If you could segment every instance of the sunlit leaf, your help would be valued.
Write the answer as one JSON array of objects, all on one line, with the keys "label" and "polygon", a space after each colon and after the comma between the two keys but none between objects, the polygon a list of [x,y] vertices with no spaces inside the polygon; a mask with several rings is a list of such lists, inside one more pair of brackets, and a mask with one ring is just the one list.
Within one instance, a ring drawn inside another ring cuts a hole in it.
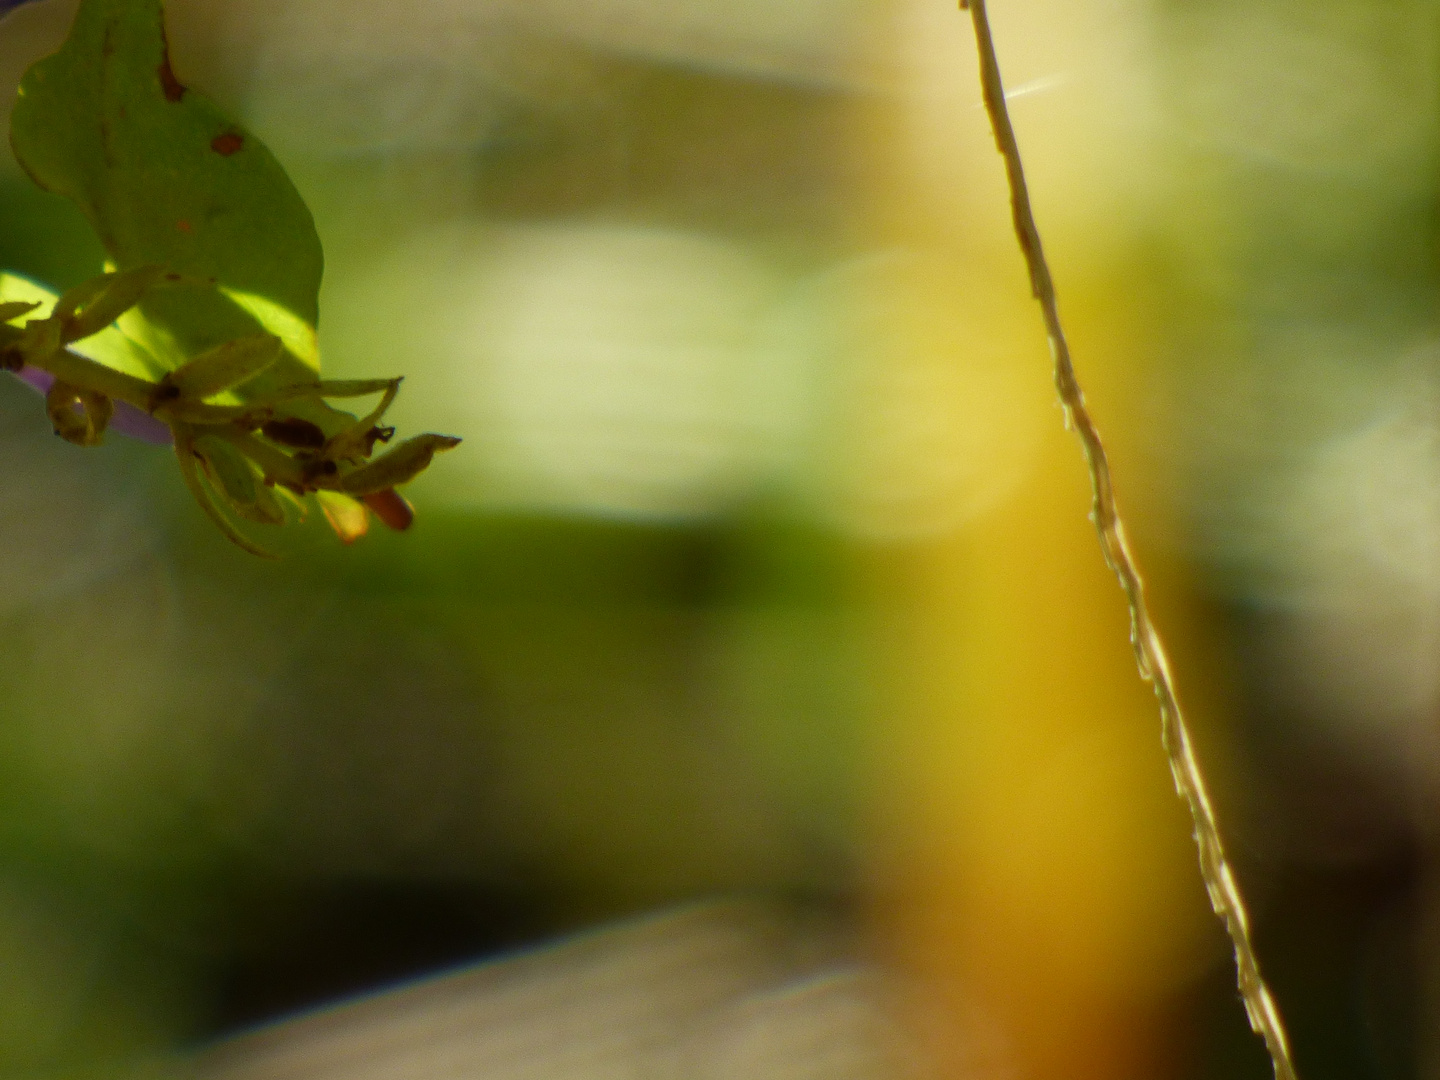
[{"label": "sunlit leaf", "polygon": [[[252,335],[288,318],[289,327],[280,335],[293,355],[270,374],[275,385],[315,378],[315,351],[301,341],[315,326],[323,257],[311,215],[277,161],[256,137],[178,79],[168,57],[160,0],[83,0],[65,46],[27,71],[12,115],[12,144],[25,169],[41,186],[71,198],[83,209],[119,270],[157,264],[197,282],[215,282],[232,295],[198,284],[181,284],[149,294],[141,304],[142,315],[164,332],[143,343],[168,367],[231,339]],[[167,336],[174,348],[158,347]],[[243,305],[230,297],[253,298]],[[267,304],[268,317],[255,316]]]},{"label": "sunlit leaf", "polygon": [[315,326],[279,304],[262,296],[222,286],[220,291],[249,313],[270,333],[280,338],[287,350],[317,374],[320,370],[320,358]]},{"label": "sunlit leaf", "polygon": [[35,318],[49,317],[58,298],[58,294],[21,275],[6,272],[0,274],[0,303],[22,302],[34,305]]},{"label": "sunlit leaf", "polygon": [[14,321],[32,312],[39,306],[38,302],[14,301],[0,302],[0,322],[9,322]]}]

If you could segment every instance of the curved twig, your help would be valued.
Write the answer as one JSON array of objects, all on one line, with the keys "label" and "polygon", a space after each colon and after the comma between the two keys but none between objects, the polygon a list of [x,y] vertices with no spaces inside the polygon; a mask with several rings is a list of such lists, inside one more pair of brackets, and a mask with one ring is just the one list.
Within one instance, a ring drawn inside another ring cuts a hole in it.
[{"label": "curved twig", "polygon": [[1176,786],[1191,812],[1202,873],[1214,912],[1222,919],[1234,947],[1238,985],[1252,1027],[1265,1041],[1277,1080],[1297,1080],[1280,1012],[1261,974],[1251,937],[1245,903],[1224,851],[1218,823],[1177,696],[1165,648],[1150,615],[1139,570],[1131,553],[1115,498],[1107,455],[1075,374],[1059,313],[1054,286],[1031,207],[1020,154],[1005,102],[1003,86],[983,0],[960,0],[961,9],[969,8],[979,53],[982,92],[998,149],[1004,161],[1009,186],[1014,227],[1028,270],[1033,294],[1041,306],[1053,360],[1055,385],[1069,426],[1075,430],[1082,445],[1092,487],[1094,521],[1106,561],[1118,579],[1128,603],[1133,647],[1141,676],[1152,684],[1161,714],[1162,738]]}]

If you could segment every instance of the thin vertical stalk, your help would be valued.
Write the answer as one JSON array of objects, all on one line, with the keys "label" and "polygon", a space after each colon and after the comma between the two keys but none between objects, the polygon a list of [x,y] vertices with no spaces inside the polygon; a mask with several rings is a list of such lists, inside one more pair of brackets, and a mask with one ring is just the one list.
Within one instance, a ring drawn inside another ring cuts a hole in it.
[{"label": "thin vertical stalk", "polygon": [[1018,146],[1008,112],[984,0],[959,0],[962,9],[969,8],[976,38],[984,102],[1007,174],[1015,233],[1026,262],[1033,295],[1040,304],[1053,360],[1054,381],[1068,424],[1079,436],[1088,468],[1093,497],[1092,516],[1107,563],[1116,576],[1128,602],[1133,647],[1142,678],[1151,683],[1158,700],[1164,746],[1176,787],[1191,812],[1202,874],[1214,912],[1222,919],[1234,947],[1238,985],[1252,1028],[1264,1039],[1277,1080],[1297,1080],[1281,1015],[1262,975],[1251,939],[1246,908],[1234,874],[1226,858],[1217,820],[1180,706],[1164,645],[1151,617],[1141,577],[1127,541],[1125,529],[1117,507],[1107,455],[1076,377],[1058,309],[1053,281],[1033,215]]}]

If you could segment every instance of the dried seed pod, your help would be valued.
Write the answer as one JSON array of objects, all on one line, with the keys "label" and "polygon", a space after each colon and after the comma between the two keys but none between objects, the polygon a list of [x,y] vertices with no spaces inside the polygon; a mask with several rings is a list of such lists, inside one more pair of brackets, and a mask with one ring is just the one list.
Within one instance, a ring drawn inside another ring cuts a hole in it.
[{"label": "dried seed pod", "polygon": [[328,441],[325,450],[326,456],[338,461],[360,462],[369,457],[377,440],[386,441],[382,436],[385,430],[377,426],[398,392],[401,380],[397,377],[386,384],[380,401],[371,412]]},{"label": "dried seed pod", "polygon": [[394,488],[412,479],[429,465],[435,453],[453,448],[461,442],[459,438],[430,434],[423,434],[407,440],[380,457],[342,476],[340,482],[340,489],[352,495],[370,495]]},{"label": "dried seed pod", "polygon": [[95,446],[102,441],[104,432],[113,414],[113,404],[109,398],[96,392],[56,380],[46,394],[46,410],[56,434],[70,442],[82,446]]},{"label": "dried seed pod", "polygon": [[261,433],[270,440],[284,446],[299,449],[319,449],[325,445],[326,437],[322,429],[310,421],[296,417],[283,417],[268,421],[261,426]]}]

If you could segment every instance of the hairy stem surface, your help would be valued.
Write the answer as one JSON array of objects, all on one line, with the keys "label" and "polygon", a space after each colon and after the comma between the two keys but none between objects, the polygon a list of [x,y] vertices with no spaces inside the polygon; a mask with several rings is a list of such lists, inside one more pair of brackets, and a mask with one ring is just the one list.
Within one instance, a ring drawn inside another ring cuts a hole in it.
[{"label": "hairy stem surface", "polygon": [[1163,742],[1176,787],[1190,809],[1203,877],[1214,912],[1222,919],[1234,947],[1238,984],[1252,1028],[1264,1039],[1277,1080],[1297,1080],[1282,1017],[1261,973],[1251,938],[1245,903],[1225,853],[1217,820],[1178,699],[1163,642],[1152,621],[1139,572],[1116,503],[1107,455],[1075,374],[1060,316],[1053,282],[1033,215],[1019,150],[1009,116],[984,0],[960,0],[960,7],[969,9],[976,38],[984,103],[1007,174],[1014,229],[1027,266],[1033,295],[1040,304],[1053,359],[1054,382],[1069,426],[1075,430],[1082,445],[1092,487],[1092,516],[1105,558],[1127,598],[1131,623],[1131,638],[1141,676],[1152,684],[1159,705]]}]

